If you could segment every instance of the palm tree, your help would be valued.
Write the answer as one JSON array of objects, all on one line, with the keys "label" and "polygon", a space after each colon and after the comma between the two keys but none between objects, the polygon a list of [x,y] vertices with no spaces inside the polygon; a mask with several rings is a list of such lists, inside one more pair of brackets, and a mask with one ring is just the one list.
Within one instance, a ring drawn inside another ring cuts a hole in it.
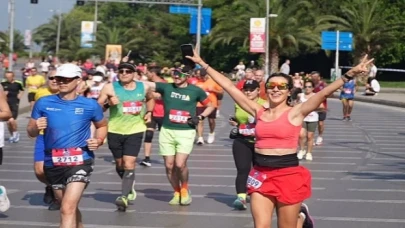
[{"label": "palm tree", "polygon": [[[14,32],[14,44],[13,46],[14,52],[23,52],[26,48],[25,44],[24,43],[24,37],[20,31],[16,30]],[[9,52],[9,40],[10,42],[9,35],[9,31],[3,32],[0,31],[0,52]]]},{"label": "palm tree", "polygon": [[349,4],[343,4],[340,8],[342,17],[336,16],[324,16],[319,22],[325,21],[334,24],[336,29],[346,31],[352,31],[354,38],[354,57],[355,61],[359,60],[364,54],[373,55],[385,46],[389,46],[400,39],[404,37],[403,32],[405,28],[405,23],[402,21],[398,22],[396,15],[388,12],[386,8],[383,7],[382,0],[357,0],[359,1],[354,1]]},{"label": "palm tree", "polygon": [[[271,72],[278,72],[279,60],[280,55],[287,56],[292,56],[297,55],[301,47],[315,47],[320,45],[320,24],[316,24],[315,15],[311,15],[312,4],[306,0],[294,1],[286,6],[282,0],[271,0],[271,13],[279,15],[278,17],[270,20],[269,27],[269,31],[270,43],[269,47],[271,64]],[[236,0],[230,7],[235,9],[233,15],[223,15],[218,18],[216,26],[214,27],[210,36],[213,46],[220,44],[229,44],[236,43],[247,47],[249,35],[250,18],[261,17],[265,17],[265,1],[261,0]]]}]

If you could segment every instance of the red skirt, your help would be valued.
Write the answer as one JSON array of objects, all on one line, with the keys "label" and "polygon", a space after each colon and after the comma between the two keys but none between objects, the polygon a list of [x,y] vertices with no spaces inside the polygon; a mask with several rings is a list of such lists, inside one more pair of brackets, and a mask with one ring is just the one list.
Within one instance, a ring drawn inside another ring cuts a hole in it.
[{"label": "red skirt", "polygon": [[257,192],[263,195],[271,197],[275,197],[278,202],[290,205],[302,202],[311,196],[311,174],[307,168],[300,166],[281,168],[258,167],[256,166],[250,171],[247,183],[248,195]]}]

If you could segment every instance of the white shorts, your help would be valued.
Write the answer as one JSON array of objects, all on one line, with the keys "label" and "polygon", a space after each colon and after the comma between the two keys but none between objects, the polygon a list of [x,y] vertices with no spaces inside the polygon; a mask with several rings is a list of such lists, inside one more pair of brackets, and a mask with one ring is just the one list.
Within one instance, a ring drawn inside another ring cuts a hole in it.
[{"label": "white shorts", "polygon": [[4,141],[5,131],[4,126],[5,126],[4,122],[0,122],[0,148],[3,148],[4,146]]}]

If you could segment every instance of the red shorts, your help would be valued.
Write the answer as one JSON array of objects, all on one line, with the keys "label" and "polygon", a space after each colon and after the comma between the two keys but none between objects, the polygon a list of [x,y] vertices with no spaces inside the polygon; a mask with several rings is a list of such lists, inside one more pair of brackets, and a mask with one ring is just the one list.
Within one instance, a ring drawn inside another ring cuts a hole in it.
[{"label": "red shorts", "polygon": [[253,167],[249,174],[247,183],[248,193],[249,194],[256,192],[269,197],[275,197],[278,202],[291,205],[302,202],[311,196],[311,174],[307,168],[300,166],[294,166],[296,167],[280,168],[258,167]]}]

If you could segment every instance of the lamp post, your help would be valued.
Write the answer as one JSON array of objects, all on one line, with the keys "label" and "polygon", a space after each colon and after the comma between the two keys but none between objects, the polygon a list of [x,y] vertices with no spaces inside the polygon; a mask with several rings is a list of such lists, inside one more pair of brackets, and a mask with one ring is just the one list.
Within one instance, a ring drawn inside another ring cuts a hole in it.
[{"label": "lamp post", "polygon": [[9,70],[12,71],[14,63],[13,62],[14,44],[14,22],[15,4],[15,0],[9,0]]},{"label": "lamp post", "polygon": [[266,81],[269,76],[269,63],[270,59],[269,52],[269,41],[270,37],[269,32],[269,20],[270,18],[274,18],[278,16],[277,14],[270,14],[270,0],[266,0],[266,31],[266,43],[265,62],[265,80],[266,78]]}]

